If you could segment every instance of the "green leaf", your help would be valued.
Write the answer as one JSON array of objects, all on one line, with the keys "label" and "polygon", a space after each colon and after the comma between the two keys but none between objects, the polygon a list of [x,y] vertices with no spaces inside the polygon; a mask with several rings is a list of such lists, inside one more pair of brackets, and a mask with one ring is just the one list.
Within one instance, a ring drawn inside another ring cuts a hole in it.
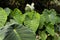
[{"label": "green leaf", "polygon": [[37,28],[38,28],[39,22],[38,21],[34,19],[35,20],[28,20],[24,22],[24,24],[35,32],[36,32]]},{"label": "green leaf", "polygon": [[43,26],[45,23],[44,24],[45,20],[45,19],[43,15],[41,15],[40,18],[39,29],[43,28]]},{"label": "green leaf", "polygon": [[24,23],[24,25],[28,27],[34,31],[35,33],[39,25],[40,18],[40,14],[36,12],[30,12],[28,13],[27,13]]},{"label": "green leaf", "polygon": [[51,22],[51,24],[55,24],[56,22],[56,11],[53,9],[49,10],[45,9],[42,13],[43,13],[42,16],[43,14],[43,18],[45,18],[45,22],[47,23]]},{"label": "green leaf", "polygon": [[2,29],[1,27],[0,32],[0,40],[3,40],[6,35],[7,28]]},{"label": "green leaf", "polygon": [[45,32],[43,31],[41,32],[40,33],[41,40],[46,40],[47,38],[47,36]]},{"label": "green leaf", "polygon": [[6,25],[2,28],[0,28],[0,40],[3,40],[7,34],[8,30],[8,28],[12,25],[14,24],[8,24]]},{"label": "green leaf", "polygon": [[3,9],[6,11],[7,15],[9,15],[10,14],[12,10],[8,8]]},{"label": "green leaf", "polygon": [[49,15],[50,13],[51,12],[47,9],[43,9],[45,10],[42,12],[44,15]]},{"label": "green leaf", "polygon": [[50,12],[49,19],[51,23],[51,24],[55,24],[56,22],[56,11],[53,9],[51,9]]},{"label": "green leaf", "polygon": [[56,19],[56,23],[60,23],[60,17],[57,16]]},{"label": "green leaf", "polygon": [[42,15],[44,19],[44,20],[47,24],[49,21],[49,16],[48,15],[50,14],[49,10],[45,9],[42,13],[44,13]]},{"label": "green leaf", "polygon": [[12,18],[9,23],[8,21],[5,26],[2,28],[0,28],[0,40],[3,40],[8,33],[6,32],[8,32],[11,25],[17,24]]},{"label": "green leaf", "polygon": [[52,14],[49,15],[49,19],[51,23],[51,24],[55,24],[56,22],[56,15]]},{"label": "green leaf", "polygon": [[25,15],[23,14],[22,13],[19,9],[15,8],[11,15],[12,15],[12,16],[15,20],[17,22],[20,24],[22,24],[23,23],[25,19]]},{"label": "green leaf", "polygon": [[[22,25],[19,25],[16,24],[12,25],[11,25],[9,29],[8,27],[8,31],[7,34],[4,39],[5,40],[35,40],[35,35],[32,31],[32,30],[29,29],[29,28]],[[14,26],[14,30],[12,27]]]},{"label": "green leaf", "polygon": [[48,24],[46,27],[46,31],[51,35],[54,36],[55,35],[54,26],[52,24]]},{"label": "green leaf", "polygon": [[4,27],[4,23],[5,24],[7,19],[7,15],[4,9],[0,7],[0,29],[3,25]]},{"label": "green leaf", "polygon": [[34,13],[36,12],[32,11],[31,12],[27,12],[24,14],[28,15],[26,17],[30,18],[28,19],[33,19]]}]

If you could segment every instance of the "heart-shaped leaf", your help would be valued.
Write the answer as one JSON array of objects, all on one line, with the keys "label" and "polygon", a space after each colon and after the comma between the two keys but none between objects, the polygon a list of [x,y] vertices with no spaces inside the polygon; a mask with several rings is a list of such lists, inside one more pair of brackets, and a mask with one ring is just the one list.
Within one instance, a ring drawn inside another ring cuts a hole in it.
[{"label": "heart-shaped leaf", "polygon": [[24,26],[25,25],[31,29],[32,29],[35,33],[39,25],[40,18],[40,14],[36,12],[30,12],[28,13],[27,14],[24,22]]}]

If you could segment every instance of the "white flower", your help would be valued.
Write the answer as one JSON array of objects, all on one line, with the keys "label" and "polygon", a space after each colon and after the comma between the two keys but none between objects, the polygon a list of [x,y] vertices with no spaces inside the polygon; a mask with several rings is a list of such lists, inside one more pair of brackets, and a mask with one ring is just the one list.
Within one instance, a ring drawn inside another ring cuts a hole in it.
[{"label": "white flower", "polygon": [[30,4],[32,5],[26,4],[25,10],[30,10],[28,9],[33,10],[34,10],[34,3]]}]

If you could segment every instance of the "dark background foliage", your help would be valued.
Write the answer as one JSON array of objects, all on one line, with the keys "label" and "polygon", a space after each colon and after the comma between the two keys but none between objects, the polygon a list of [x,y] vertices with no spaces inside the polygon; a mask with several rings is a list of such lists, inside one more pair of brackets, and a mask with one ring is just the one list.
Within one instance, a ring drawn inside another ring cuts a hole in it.
[{"label": "dark background foliage", "polygon": [[6,8],[7,7],[12,8],[10,9],[19,8],[24,14],[25,10],[24,10],[27,3],[30,4],[33,2],[34,4],[35,2],[35,6],[34,6],[36,11],[39,12],[41,12],[45,9],[50,9],[54,8],[59,14],[60,12],[60,6],[56,6],[56,4],[51,4],[49,3],[53,0],[0,0],[0,7]]}]

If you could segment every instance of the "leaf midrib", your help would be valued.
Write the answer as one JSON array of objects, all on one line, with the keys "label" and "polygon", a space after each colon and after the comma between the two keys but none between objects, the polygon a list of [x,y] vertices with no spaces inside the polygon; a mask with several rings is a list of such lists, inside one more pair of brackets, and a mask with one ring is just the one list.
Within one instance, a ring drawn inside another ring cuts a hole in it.
[{"label": "leaf midrib", "polygon": [[21,39],[19,35],[16,30],[15,28],[14,30],[13,30],[18,38],[18,40],[22,40]]}]

